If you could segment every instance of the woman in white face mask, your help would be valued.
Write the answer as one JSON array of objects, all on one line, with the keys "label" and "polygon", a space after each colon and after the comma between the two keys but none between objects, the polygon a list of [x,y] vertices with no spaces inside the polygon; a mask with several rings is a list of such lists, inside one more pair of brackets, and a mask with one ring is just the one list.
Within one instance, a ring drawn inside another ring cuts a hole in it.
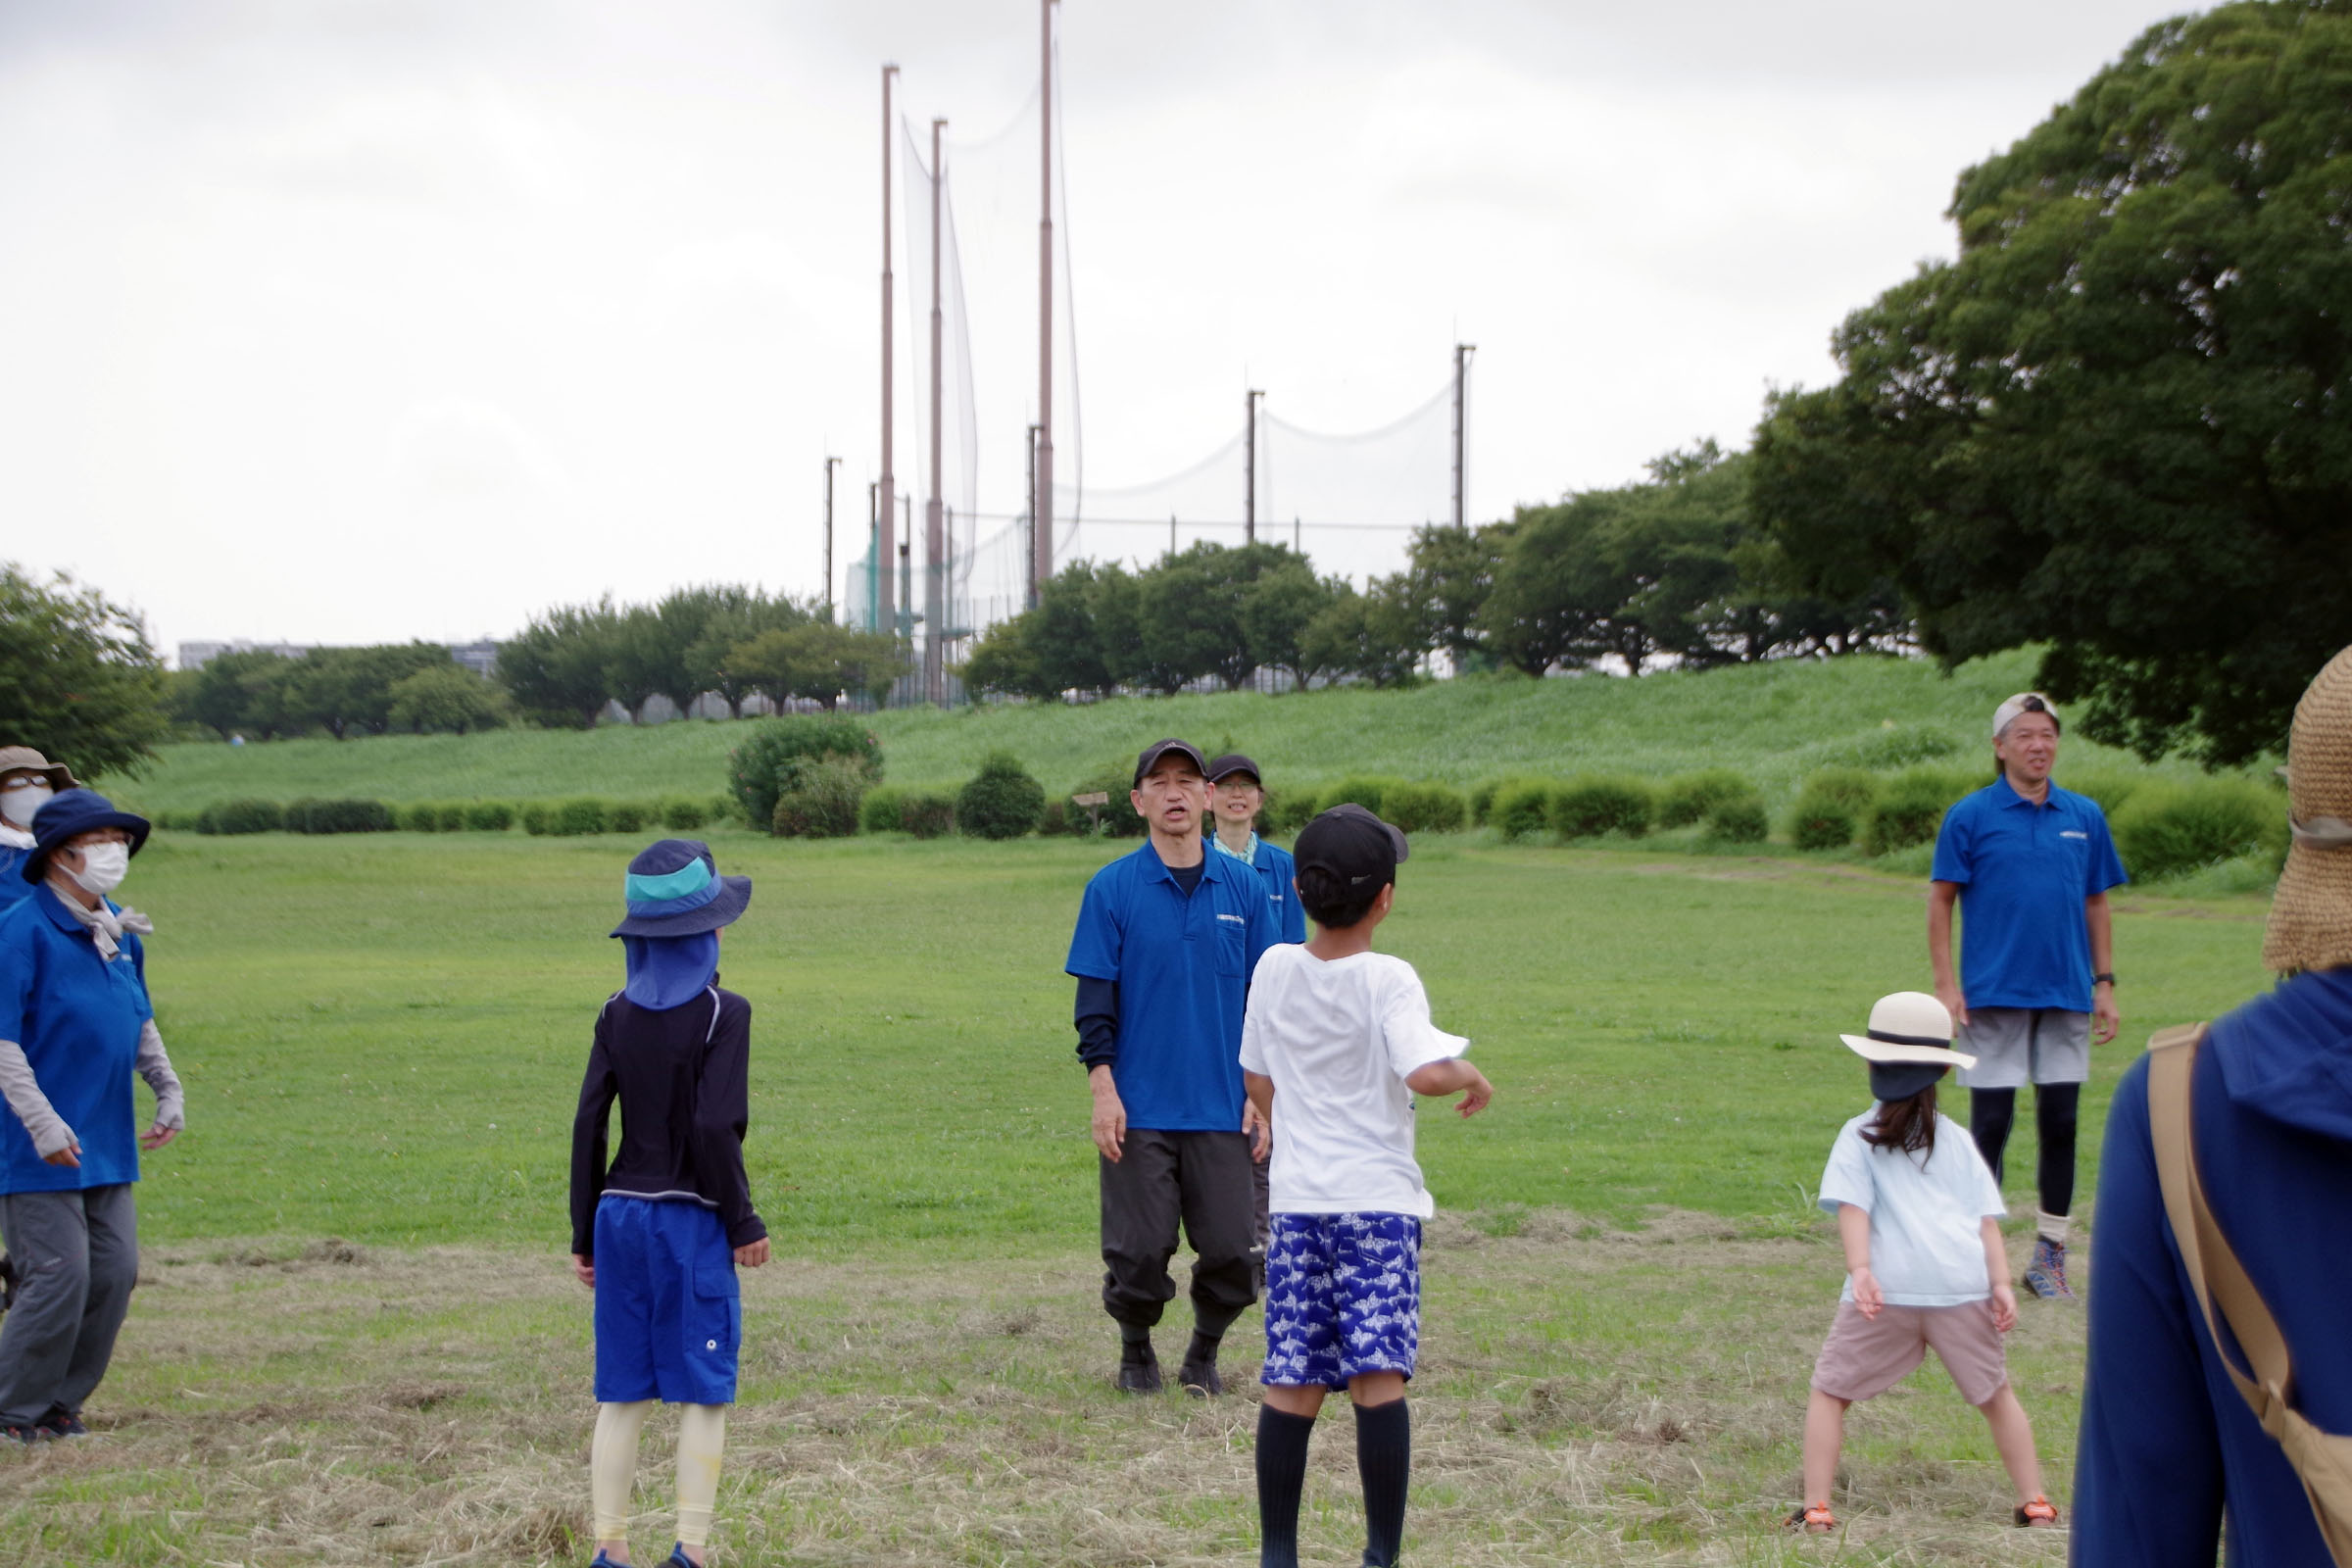
[{"label": "woman in white face mask", "polygon": [[30,894],[32,887],[21,874],[33,847],[32,818],[55,792],[76,788],[75,780],[65,765],[52,763],[35,749],[24,747],[0,747],[0,910]]},{"label": "woman in white face mask", "polygon": [[[148,835],[149,824],[88,789],[63,790],[40,808],[21,874],[31,894],[0,913],[0,1233],[20,1283],[15,1305],[0,1322],[0,1439],[29,1444],[80,1436],[80,1410],[106,1370],[138,1273],[133,1187],[140,1175],[139,1153],[171,1144],[184,1123],[181,1087],[165,1053],[145,985],[143,941],[153,923],[110,900]],[[130,1078],[144,1077],[158,1102],[148,1129],[136,1129]]]}]

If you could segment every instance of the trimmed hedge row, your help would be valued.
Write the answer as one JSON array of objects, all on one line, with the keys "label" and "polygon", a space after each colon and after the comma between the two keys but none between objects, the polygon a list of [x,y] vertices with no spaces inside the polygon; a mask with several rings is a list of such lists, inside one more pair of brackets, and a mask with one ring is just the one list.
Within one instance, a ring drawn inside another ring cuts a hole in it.
[{"label": "trimmed hedge row", "polygon": [[160,812],[156,819],[159,827],[213,835],[239,835],[277,831],[323,834],[398,831],[420,832],[506,832],[519,823],[529,834],[558,836],[600,833],[691,832],[726,815],[729,804],[705,798],[675,797],[660,801],[607,801],[590,797],[553,802],[456,801],[391,804],[369,799],[304,799],[282,804],[265,799],[243,798],[220,802],[199,810]]}]

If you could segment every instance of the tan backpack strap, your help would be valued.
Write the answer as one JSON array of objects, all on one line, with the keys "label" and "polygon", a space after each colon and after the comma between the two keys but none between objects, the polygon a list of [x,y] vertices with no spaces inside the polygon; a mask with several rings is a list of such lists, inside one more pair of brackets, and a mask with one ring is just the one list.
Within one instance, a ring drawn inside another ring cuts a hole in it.
[{"label": "tan backpack strap", "polygon": [[[2352,1438],[2325,1433],[2292,1407],[2293,1371],[2291,1354],[2272,1314],[2215,1221],[2196,1167],[2191,1111],[2193,1069],[2208,1027],[2203,1024],[2165,1030],[2151,1040],[2148,1086],[2151,1134],[2166,1209],[2188,1277],[2224,1368],[2265,1432],[2277,1441],[2303,1484],[2321,1532],[2336,1564],[2352,1568]],[[2242,1371],[2230,1348],[2233,1340],[2249,1365]]]}]

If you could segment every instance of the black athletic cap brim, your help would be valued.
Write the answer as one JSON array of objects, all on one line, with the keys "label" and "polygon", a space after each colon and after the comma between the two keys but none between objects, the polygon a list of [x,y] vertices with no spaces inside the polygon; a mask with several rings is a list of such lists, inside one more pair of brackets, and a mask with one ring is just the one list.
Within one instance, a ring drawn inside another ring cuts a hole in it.
[{"label": "black athletic cap brim", "polygon": [[1197,771],[1205,779],[1208,773],[1208,766],[1205,759],[1196,747],[1180,739],[1170,738],[1155,743],[1140,754],[1134,775],[1134,786],[1139,788],[1143,778],[1160,761],[1170,754],[1174,753],[1191,761]]},{"label": "black athletic cap brim", "polygon": [[1237,773],[1246,773],[1262,785],[1262,772],[1250,758],[1241,754],[1227,754],[1209,761],[1205,775],[1207,781],[1213,785]]}]

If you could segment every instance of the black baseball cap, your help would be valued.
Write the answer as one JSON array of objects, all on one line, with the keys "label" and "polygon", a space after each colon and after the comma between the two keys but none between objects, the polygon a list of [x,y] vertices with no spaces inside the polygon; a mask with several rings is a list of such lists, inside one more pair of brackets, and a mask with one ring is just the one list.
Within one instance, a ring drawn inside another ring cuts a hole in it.
[{"label": "black baseball cap", "polygon": [[1139,787],[1143,778],[1162,759],[1172,753],[1191,762],[1205,780],[1208,773],[1208,767],[1205,760],[1198,748],[1181,739],[1170,738],[1159,741],[1145,749],[1139,756],[1134,774],[1134,785]]},{"label": "black baseball cap", "polygon": [[1405,834],[1360,805],[1349,803],[1327,809],[1310,821],[1298,834],[1293,852],[1299,870],[1318,869],[1335,877],[1352,893],[1368,895],[1394,880],[1396,867],[1410,857]]},{"label": "black baseball cap", "polygon": [[1205,772],[1206,780],[1213,785],[1236,773],[1246,773],[1262,785],[1262,772],[1250,758],[1242,754],[1226,754],[1210,761]]}]

